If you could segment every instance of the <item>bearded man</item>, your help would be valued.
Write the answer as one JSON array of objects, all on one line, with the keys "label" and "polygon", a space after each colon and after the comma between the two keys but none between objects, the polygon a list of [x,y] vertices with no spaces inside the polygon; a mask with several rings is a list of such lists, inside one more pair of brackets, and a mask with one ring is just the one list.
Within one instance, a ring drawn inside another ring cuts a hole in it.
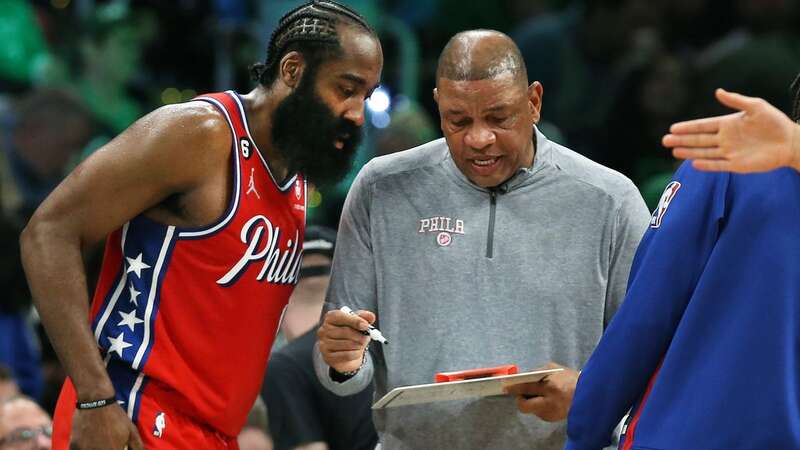
[{"label": "bearded man", "polygon": [[[21,235],[23,261],[34,300],[50,338],[69,376],[55,414],[54,449],[117,449],[236,448],[236,438],[259,391],[279,317],[297,280],[306,216],[306,178],[319,184],[338,179],[348,170],[364,119],[364,103],[378,83],[384,60],[379,40],[364,19],[353,10],[331,1],[313,1],[286,14],[271,37],[265,63],[253,66],[260,85],[246,95],[229,92],[205,95],[187,103],[162,107],[142,118],[82,164],[45,200]],[[90,310],[81,248],[107,237],[103,268]]]}]

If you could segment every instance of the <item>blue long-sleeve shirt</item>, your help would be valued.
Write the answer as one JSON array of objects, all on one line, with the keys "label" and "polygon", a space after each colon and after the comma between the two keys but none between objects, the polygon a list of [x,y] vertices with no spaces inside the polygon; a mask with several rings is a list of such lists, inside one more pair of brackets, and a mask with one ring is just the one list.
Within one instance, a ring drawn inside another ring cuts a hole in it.
[{"label": "blue long-sleeve shirt", "polygon": [[614,426],[632,408],[620,449],[670,450],[675,449],[800,449],[800,215],[800,173],[787,168],[763,174],[742,175],[701,173],[684,164],[677,172],[664,196],[638,249],[632,267],[626,298],[581,374],[568,420],[568,450],[600,449],[609,443]]},{"label": "blue long-sleeve shirt", "polygon": [[0,364],[8,366],[11,370],[16,381],[23,393],[38,400],[41,396],[43,388],[43,378],[39,346],[36,340],[35,334],[22,315],[18,313],[8,313],[0,311]]}]

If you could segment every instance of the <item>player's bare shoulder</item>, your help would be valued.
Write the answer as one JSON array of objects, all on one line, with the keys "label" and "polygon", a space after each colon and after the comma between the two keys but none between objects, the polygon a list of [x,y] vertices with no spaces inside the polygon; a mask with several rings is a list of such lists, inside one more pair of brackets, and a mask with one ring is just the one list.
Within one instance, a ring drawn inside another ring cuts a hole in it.
[{"label": "player's bare shoulder", "polygon": [[230,157],[232,138],[230,128],[224,116],[212,105],[197,101],[163,106],[142,117],[108,146],[126,155],[132,160],[138,159],[150,166],[152,171],[166,170],[175,184],[189,189],[200,180],[220,170],[224,170]]},{"label": "player's bare shoulder", "polygon": [[167,105],[157,109],[150,114],[141,119],[145,128],[160,128],[167,138],[173,142],[179,151],[189,153],[192,157],[200,159],[213,158],[226,158],[231,148],[232,137],[228,123],[220,111],[209,103],[198,101],[192,101],[186,103]]}]

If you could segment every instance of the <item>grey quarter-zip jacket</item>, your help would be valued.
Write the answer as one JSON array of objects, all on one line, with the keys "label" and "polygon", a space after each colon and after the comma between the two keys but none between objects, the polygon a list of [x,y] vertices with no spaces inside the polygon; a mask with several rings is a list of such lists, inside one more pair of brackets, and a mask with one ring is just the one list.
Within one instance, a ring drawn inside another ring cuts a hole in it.
[{"label": "grey quarter-zip jacket", "polygon": [[[532,168],[521,170],[505,184],[493,189],[483,189],[471,183],[455,165],[443,138],[413,149],[373,159],[361,170],[348,195],[342,214],[327,300],[333,305],[373,311],[389,346],[373,342],[359,374],[341,384],[332,380],[317,347],[314,354],[316,374],[327,388],[342,396],[361,391],[374,376],[376,400],[395,387],[431,383],[436,373],[511,364],[528,371],[553,361],[578,370],[587,360],[623,298],[633,255],[651,217],[638,190],[628,178],[551,141],[536,130],[536,151]],[[513,396],[497,397],[406,406],[376,411],[374,417],[383,450],[408,449],[562,449],[565,442],[565,422],[549,423],[518,411]]]}]

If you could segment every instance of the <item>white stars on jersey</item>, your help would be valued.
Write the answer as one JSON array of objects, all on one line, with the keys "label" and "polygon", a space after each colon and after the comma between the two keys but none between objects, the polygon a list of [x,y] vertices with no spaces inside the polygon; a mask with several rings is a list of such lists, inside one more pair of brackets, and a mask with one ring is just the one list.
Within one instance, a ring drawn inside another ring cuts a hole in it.
[{"label": "white stars on jersey", "polygon": [[119,311],[119,314],[123,319],[116,325],[120,327],[124,326],[128,326],[131,331],[134,331],[135,325],[144,322],[143,320],[136,317],[136,311],[135,309],[130,312],[126,313],[122,311]]},{"label": "white stars on jersey", "polygon": [[[120,332],[116,337],[111,334],[112,330],[108,330],[109,334],[107,337],[110,346],[107,350],[108,356],[115,352],[121,359],[125,350],[133,346],[139,340],[135,337],[133,341],[127,341],[125,336],[126,331],[133,333],[136,331],[136,325],[144,323],[144,320],[138,317],[137,312],[140,296],[144,293],[136,288],[135,283],[137,283],[136,279],[132,275],[127,278],[128,282],[127,292],[129,295],[128,301],[135,306],[130,312],[120,311],[116,311],[121,318],[116,324],[117,329],[113,333]],[[140,252],[135,258],[124,256],[124,259],[127,261],[125,274],[133,274],[141,280],[143,270],[152,268],[144,260],[144,255]],[[126,338],[130,339],[130,335]]]},{"label": "white stars on jersey", "polygon": [[132,282],[129,287],[130,301],[131,303],[135,303],[133,304],[138,307],[138,303],[137,299],[141,292],[137,291],[133,285]]},{"label": "white stars on jersey", "polygon": [[127,273],[134,272],[138,278],[141,278],[141,271],[145,269],[149,269],[151,266],[147,264],[142,261],[143,255],[144,254],[140,253],[136,258],[125,257],[128,263]]},{"label": "white stars on jersey", "polygon": [[120,334],[116,338],[109,336],[108,339],[111,345],[108,350],[109,354],[115,351],[121,358],[123,351],[127,348],[132,347],[132,345],[124,340],[124,332],[120,332]]}]

